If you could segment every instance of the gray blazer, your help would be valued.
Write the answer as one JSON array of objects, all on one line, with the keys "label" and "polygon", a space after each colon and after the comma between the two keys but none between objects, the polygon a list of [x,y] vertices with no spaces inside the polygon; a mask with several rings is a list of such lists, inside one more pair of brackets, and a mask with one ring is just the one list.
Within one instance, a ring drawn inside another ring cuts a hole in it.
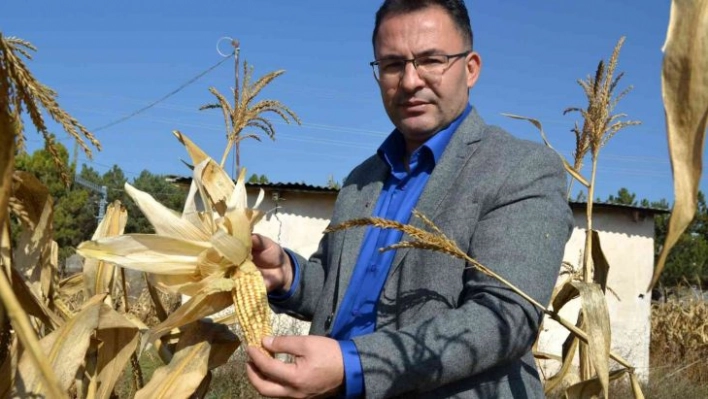
[{"label": "gray blazer", "polygon": [[[542,318],[540,311],[497,281],[467,267],[465,262],[440,253],[416,249],[397,250],[377,307],[376,332],[353,339],[360,355],[367,398],[402,397],[440,398],[544,398],[543,391],[531,352]],[[499,128],[485,125],[474,109],[457,130],[435,168],[416,206],[473,258],[497,272],[541,303],[548,303],[561,264],[564,248],[572,227],[572,215],[564,194],[566,176],[559,156],[542,145],[516,139]],[[312,322],[310,334],[327,335],[331,329],[329,317],[344,297],[363,239],[365,229],[358,228],[324,235],[316,253],[308,260],[300,257],[301,279],[292,298],[273,306],[278,310]],[[370,216],[388,173],[388,166],[375,155],[351,171],[338,196],[331,222],[337,224],[350,219]]]}]

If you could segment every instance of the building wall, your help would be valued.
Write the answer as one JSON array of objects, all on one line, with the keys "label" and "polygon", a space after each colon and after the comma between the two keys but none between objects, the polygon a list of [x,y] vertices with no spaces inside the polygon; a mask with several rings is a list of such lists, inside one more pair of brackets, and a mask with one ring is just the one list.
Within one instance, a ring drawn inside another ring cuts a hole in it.
[{"label": "building wall", "polygon": [[[255,226],[254,231],[270,238],[304,256],[308,256],[315,251],[332,214],[335,196],[331,194],[296,192],[281,192],[274,197],[275,191],[268,190],[259,209],[267,211],[265,218]],[[257,195],[257,190],[249,190],[249,204],[253,203]]]},{"label": "building wall", "polygon": [[[611,349],[637,368],[635,374],[644,379],[648,378],[650,331],[651,295],[645,291],[652,277],[654,258],[654,224],[652,216],[623,210],[596,209],[593,219],[593,228],[599,232],[600,243],[609,265],[607,300],[612,334]],[[585,209],[574,210],[575,227],[565,249],[564,261],[578,268],[583,257],[586,224]],[[561,354],[562,343],[568,335],[567,331],[557,323],[547,318],[544,322],[544,326],[539,343],[539,350],[557,355]],[[580,305],[579,298],[566,305],[561,311],[561,315],[575,324]],[[543,371],[549,377],[558,369],[559,363],[555,361],[542,362]]]},{"label": "building wall", "polygon": [[[654,226],[652,217],[627,210],[596,209],[593,221],[594,229],[599,231],[601,245],[610,267],[607,298],[612,330],[612,341],[611,348],[637,368],[637,375],[644,377],[648,374],[650,327],[650,295],[645,292],[653,271],[653,245]],[[255,230],[306,256],[314,252],[332,213],[335,198],[334,194],[285,192],[281,193],[278,212],[271,211],[263,221],[257,225]],[[574,211],[575,227],[565,249],[564,261],[577,267],[581,264],[586,226],[584,209],[578,209]],[[539,344],[539,350],[560,355],[563,342],[568,334],[565,329],[552,320],[546,320]],[[576,321],[579,308],[579,299],[565,305],[561,315],[572,322]],[[543,373],[549,377],[558,369],[559,363],[555,361],[546,361],[541,364]],[[276,204],[272,195],[272,191],[268,191],[260,209],[273,210]],[[258,193],[255,189],[249,192],[250,205]]]}]

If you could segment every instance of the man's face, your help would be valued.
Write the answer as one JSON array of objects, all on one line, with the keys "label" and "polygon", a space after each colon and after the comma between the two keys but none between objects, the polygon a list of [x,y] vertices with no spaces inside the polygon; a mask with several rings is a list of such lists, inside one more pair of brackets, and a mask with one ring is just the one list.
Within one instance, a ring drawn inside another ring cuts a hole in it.
[{"label": "man's face", "polygon": [[[464,57],[450,59],[449,66],[441,76],[432,77],[423,73],[419,75],[412,63],[407,63],[399,80],[382,79],[379,83],[384,106],[391,121],[404,136],[409,153],[452,122],[464,109],[468,101],[468,93],[478,77],[480,66],[480,57],[475,53],[471,53]],[[375,56],[377,60],[392,58],[409,59],[423,55],[456,54],[469,50],[469,46],[451,18],[443,8],[434,6],[410,13],[388,16],[381,22],[375,42]]]}]

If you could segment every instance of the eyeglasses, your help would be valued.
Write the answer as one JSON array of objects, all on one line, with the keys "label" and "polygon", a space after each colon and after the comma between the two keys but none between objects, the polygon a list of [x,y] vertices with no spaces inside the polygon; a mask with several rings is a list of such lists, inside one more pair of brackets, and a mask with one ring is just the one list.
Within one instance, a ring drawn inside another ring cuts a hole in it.
[{"label": "eyeglasses", "polygon": [[398,59],[394,58],[377,60],[370,62],[375,77],[377,81],[387,83],[396,82],[400,80],[406,67],[409,62],[413,65],[420,77],[429,81],[439,79],[449,67],[452,61],[458,58],[467,56],[472,51],[466,51],[458,54],[442,55],[426,55],[417,57],[410,59]]}]

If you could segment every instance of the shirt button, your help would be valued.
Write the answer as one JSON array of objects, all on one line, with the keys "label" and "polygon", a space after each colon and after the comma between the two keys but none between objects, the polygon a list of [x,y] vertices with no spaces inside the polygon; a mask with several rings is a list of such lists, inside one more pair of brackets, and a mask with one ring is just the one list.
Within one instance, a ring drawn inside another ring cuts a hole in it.
[{"label": "shirt button", "polygon": [[377,265],[374,263],[369,265],[368,272],[373,273],[375,273],[377,268]]}]

